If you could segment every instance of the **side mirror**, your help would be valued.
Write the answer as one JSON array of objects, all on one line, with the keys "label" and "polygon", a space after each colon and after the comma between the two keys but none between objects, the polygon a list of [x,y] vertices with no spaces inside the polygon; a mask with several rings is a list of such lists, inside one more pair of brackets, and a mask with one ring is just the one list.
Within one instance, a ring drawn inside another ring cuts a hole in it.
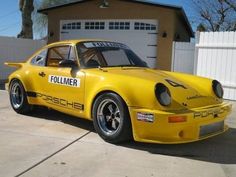
[{"label": "side mirror", "polygon": [[78,67],[76,62],[71,60],[61,60],[59,63],[59,67],[66,67],[73,68]]},{"label": "side mirror", "polygon": [[148,62],[142,61],[143,66],[145,67],[149,67],[147,63]]}]

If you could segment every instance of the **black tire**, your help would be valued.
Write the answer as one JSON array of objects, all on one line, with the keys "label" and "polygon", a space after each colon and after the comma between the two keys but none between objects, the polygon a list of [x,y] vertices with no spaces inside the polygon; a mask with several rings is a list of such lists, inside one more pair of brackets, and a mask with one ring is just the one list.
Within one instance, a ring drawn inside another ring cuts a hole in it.
[{"label": "black tire", "polygon": [[[93,124],[95,129],[100,136],[102,138],[106,141],[110,143],[120,143],[131,139],[132,137],[132,133],[131,122],[128,109],[125,103],[122,98],[118,95],[114,93],[105,93],[101,95],[94,101],[92,112],[93,122]],[[112,107],[112,112],[111,110]],[[120,121],[117,120],[119,119]]]},{"label": "black tire", "polygon": [[15,112],[19,113],[20,114],[27,114],[32,110],[32,106],[28,103],[27,96],[24,88],[21,82],[20,81],[15,79],[10,84],[9,91],[10,101],[11,105]]}]

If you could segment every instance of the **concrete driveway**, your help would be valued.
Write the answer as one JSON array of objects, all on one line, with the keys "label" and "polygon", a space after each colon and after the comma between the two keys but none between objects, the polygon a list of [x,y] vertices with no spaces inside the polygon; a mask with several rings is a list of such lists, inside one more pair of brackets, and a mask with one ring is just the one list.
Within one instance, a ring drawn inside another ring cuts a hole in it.
[{"label": "concrete driveway", "polygon": [[25,116],[17,114],[11,109],[8,99],[7,91],[0,91],[0,176],[5,177],[21,176],[28,177],[129,177],[155,177],[153,176],[164,177],[236,177],[236,111],[229,117],[228,122],[231,128],[228,132],[210,139],[194,143],[178,145],[168,145],[148,144],[132,142],[120,145],[113,145],[105,142],[95,133],[91,122],[80,119],[45,109],[40,109],[29,116]]}]

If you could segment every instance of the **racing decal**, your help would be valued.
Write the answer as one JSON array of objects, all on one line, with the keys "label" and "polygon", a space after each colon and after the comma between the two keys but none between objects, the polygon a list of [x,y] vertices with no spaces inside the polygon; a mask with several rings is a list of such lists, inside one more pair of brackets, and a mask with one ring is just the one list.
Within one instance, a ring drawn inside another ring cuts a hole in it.
[{"label": "racing decal", "polygon": [[147,113],[143,113],[139,112],[137,114],[137,120],[145,122],[148,122],[153,123],[154,121],[154,114]]},{"label": "racing decal", "polygon": [[180,84],[168,79],[165,79],[171,86],[176,87],[182,87],[183,89],[187,89],[185,86]]},{"label": "racing decal", "polygon": [[36,93],[34,92],[26,92],[26,95],[29,97],[36,97]]},{"label": "racing decal", "polygon": [[49,83],[51,83],[55,84],[68,86],[73,87],[80,87],[80,79],[68,77],[61,76],[49,75],[48,80]]},{"label": "racing decal", "polygon": [[193,96],[191,96],[187,97],[188,100],[197,99],[206,97],[207,96],[195,95]]},{"label": "racing decal", "polygon": [[224,113],[229,112],[231,111],[231,107],[227,106],[225,107],[224,107],[216,109],[206,110],[207,111],[194,112],[194,118],[204,118],[210,116],[212,116],[214,118],[218,118],[219,116],[220,115]]},{"label": "racing decal", "polygon": [[102,41],[104,42],[92,42],[84,43],[85,47],[89,48],[104,47],[108,47],[121,48],[128,49],[128,46],[125,45],[120,43],[110,42],[106,42]]},{"label": "racing decal", "polygon": [[67,100],[60,98],[54,97],[47,95],[39,93],[33,92],[27,92],[27,96],[30,97],[40,98],[46,102],[46,103],[59,106],[62,107],[70,109],[83,110],[84,110],[84,105],[76,102],[71,102]]}]

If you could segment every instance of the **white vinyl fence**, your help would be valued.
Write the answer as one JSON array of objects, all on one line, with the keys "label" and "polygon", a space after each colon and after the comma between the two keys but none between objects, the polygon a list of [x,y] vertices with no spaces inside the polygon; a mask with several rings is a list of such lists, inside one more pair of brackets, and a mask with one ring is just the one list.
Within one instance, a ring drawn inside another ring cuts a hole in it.
[{"label": "white vinyl fence", "polygon": [[0,37],[0,81],[7,79],[8,75],[13,71],[14,71],[14,68],[11,68],[4,65],[4,62],[10,61],[14,61],[19,62],[24,61],[29,57],[37,50],[46,44],[46,42],[41,40],[40,40],[20,39],[12,37]]},{"label": "white vinyl fence", "polygon": [[236,100],[236,32],[205,32],[200,34],[196,42],[195,70],[195,74],[202,76],[211,78],[219,80],[222,84],[224,88],[225,93],[223,98],[229,99]]},{"label": "white vinyl fence", "polygon": [[172,71],[178,72],[182,72],[186,73],[193,74],[194,68],[194,57],[195,47],[195,43],[181,42],[173,42],[172,55]]},{"label": "white vinyl fence", "polygon": [[173,44],[172,71],[175,71],[189,73],[193,73],[197,75],[214,79],[219,80],[222,84],[224,88],[225,93],[224,94],[224,99],[236,100],[236,32],[201,32],[196,35],[196,44],[175,42]]}]

